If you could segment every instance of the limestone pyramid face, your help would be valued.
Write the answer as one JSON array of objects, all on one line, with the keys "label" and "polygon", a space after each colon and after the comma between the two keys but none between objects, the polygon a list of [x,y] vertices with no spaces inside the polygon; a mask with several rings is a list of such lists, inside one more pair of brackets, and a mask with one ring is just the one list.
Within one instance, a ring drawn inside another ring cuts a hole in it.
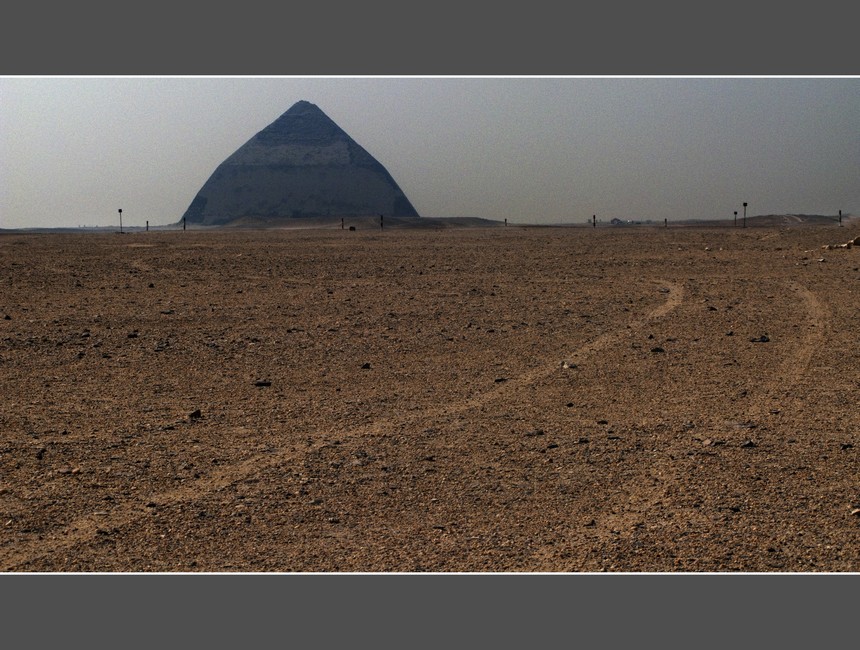
[{"label": "limestone pyramid face", "polygon": [[183,217],[189,224],[222,225],[244,218],[283,218],[369,216],[418,217],[418,213],[386,169],[316,106],[306,101],[299,101],[271,124],[258,133],[219,165],[194,198]]}]

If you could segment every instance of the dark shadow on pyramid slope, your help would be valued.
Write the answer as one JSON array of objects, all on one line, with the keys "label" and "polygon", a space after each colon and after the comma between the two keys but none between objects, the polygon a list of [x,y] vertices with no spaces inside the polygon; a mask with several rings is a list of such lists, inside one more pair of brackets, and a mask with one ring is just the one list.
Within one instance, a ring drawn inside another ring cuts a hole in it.
[{"label": "dark shadow on pyramid slope", "polygon": [[271,124],[257,134],[219,165],[194,198],[183,217],[189,224],[220,225],[245,217],[284,218],[339,216],[366,216],[419,217],[417,211],[385,168],[316,106],[306,101],[299,101]]}]

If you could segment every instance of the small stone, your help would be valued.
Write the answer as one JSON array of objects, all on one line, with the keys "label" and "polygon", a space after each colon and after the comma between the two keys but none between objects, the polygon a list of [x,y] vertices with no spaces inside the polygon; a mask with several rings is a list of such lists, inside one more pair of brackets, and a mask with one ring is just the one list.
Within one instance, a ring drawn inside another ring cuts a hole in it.
[{"label": "small stone", "polygon": [[545,434],[544,430],[540,429],[535,429],[533,430],[525,433],[525,436],[530,437],[541,436]]},{"label": "small stone", "polygon": [[189,418],[192,419],[198,419],[202,417],[202,413],[200,409],[195,410],[189,414]]},{"label": "small stone", "polygon": [[508,379],[504,377],[494,379],[495,383],[502,383],[508,381]]},{"label": "small stone", "polygon": [[271,381],[262,379],[254,381],[254,385],[258,387],[266,387],[271,386]]},{"label": "small stone", "polygon": [[752,440],[748,439],[740,445],[743,448],[752,448],[757,447],[757,444]]},{"label": "small stone", "polygon": [[368,361],[361,366],[362,369],[371,369],[371,365]]},{"label": "small stone", "polygon": [[653,353],[664,353],[665,351],[662,347],[656,346],[649,350]]}]

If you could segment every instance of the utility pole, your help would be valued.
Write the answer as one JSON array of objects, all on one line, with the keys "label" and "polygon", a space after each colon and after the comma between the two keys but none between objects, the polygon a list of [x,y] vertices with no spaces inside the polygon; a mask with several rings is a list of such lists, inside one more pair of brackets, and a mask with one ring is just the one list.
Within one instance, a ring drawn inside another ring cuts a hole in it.
[{"label": "utility pole", "polygon": [[734,227],[737,227],[737,216],[738,212],[736,211],[734,211]]},{"label": "utility pole", "polygon": [[746,211],[748,203],[747,202],[743,202],[743,209],[744,207],[743,216],[743,228],[746,228]]},{"label": "utility pole", "polygon": [[593,228],[596,228],[596,215],[593,215],[592,224],[593,222]]},{"label": "utility pole", "polygon": [[122,234],[123,230],[122,229],[122,209],[118,209],[119,217],[120,230],[120,234]]}]

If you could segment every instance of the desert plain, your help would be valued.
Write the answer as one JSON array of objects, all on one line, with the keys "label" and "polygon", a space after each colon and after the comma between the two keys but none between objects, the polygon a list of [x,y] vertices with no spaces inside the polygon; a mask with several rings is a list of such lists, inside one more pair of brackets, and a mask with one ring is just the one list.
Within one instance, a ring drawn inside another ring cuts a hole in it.
[{"label": "desert plain", "polygon": [[860,247],[824,249],[860,235],[860,222],[841,225],[772,224],[758,227],[531,228],[172,230],[127,233],[0,233],[0,571],[18,572],[860,572]]}]

